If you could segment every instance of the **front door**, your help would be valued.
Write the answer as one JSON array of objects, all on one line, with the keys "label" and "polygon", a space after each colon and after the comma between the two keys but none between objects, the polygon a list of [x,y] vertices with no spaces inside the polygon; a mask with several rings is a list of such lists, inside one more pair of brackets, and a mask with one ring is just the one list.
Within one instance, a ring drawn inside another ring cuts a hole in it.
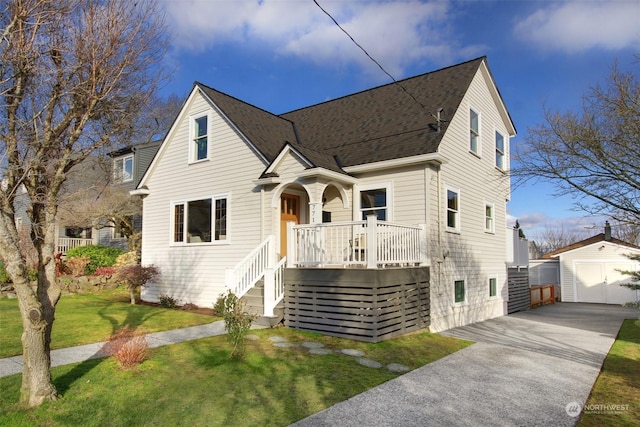
[{"label": "front door", "polygon": [[292,221],[299,225],[300,221],[300,198],[299,196],[283,193],[281,196],[281,212],[280,235],[280,252],[282,258],[287,255],[287,222]]}]

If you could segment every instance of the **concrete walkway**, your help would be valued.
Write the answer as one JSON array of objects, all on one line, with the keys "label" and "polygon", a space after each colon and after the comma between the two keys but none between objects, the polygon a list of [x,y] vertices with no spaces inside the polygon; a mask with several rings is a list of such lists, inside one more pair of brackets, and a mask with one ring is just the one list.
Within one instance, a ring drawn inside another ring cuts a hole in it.
[{"label": "concrete walkway", "polygon": [[[447,357],[417,369],[295,423],[295,427],[340,426],[475,426],[574,426],[579,410],[584,404],[599,373],[602,364],[625,318],[638,318],[637,310],[597,304],[564,303],[547,306],[447,331],[444,335],[472,340],[476,343]],[[627,402],[597,402],[601,404],[624,404]]]},{"label": "concrete walkway", "polygon": [[[212,323],[180,329],[147,334],[146,339],[149,346],[151,348],[218,335],[226,334],[224,321],[218,321]],[[100,350],[105,343],[102,342],[85,345],[55,350],[51,350],[51,357],[52,367],[85,361],[85,360],[106,357]],[[0,359],[0,377],[16,374],[22,372],[22,356],[17,356],[13,357]]]}]

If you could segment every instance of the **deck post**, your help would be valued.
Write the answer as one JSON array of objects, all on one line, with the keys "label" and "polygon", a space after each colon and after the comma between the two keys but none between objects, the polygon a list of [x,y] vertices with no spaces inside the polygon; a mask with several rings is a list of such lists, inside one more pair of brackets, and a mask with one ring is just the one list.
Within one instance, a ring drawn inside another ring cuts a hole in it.
[{"label": "deck post", "polygon": [[286,230],[287,242],[282,242],[279,244],[286,244],[287,250],[287,268],[293,268],[297,262],[297,249],[296,244],[297,240],[295,235],[296,231],[294,229],[295,222],[293,221],[286,222],[287,232]]},{"label": "deck post", "polygon": [[377,215],[367,215],[366,247],[367,269],[376,269],[377,267]]},{"label": "deck post", "polygon": [[428,240],[427,224],[420,224],[419,241],[419,245],[420,255],[419,253],[420,261],[420,265],[428,265],[429,261],[428,255],[429,257],[428,249],[429,245]]}]

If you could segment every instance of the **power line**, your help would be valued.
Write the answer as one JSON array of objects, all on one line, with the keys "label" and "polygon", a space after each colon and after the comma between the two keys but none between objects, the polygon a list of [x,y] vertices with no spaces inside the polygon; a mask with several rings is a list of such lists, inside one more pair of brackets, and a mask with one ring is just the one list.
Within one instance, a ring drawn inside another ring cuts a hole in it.
[{"label": "power line", "polygon": [[427,110],[427,108],[412,94],[399,82],[388,72],[385,69],[380,63],[367,52],[367,50],[358,43],[337,21],[334,17],[319,4],[317,0],[313,0],[317,7],[324,12],[345,35],[347,35],[352,42],[373,62],[397,85],[430,115],[436,119],[436,116]]}]

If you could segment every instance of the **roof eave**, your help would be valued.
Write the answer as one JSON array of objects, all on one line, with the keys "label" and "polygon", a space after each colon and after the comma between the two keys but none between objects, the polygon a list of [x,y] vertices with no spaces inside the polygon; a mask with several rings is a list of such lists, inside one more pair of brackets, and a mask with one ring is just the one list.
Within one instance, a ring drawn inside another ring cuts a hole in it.
[{"label": "roof eave", "polygon": [[440,165],[448,163],[448,160],[440,153],[436,152],[434,153],[429,153],[415,156],[393,159],[371,163],[344,167],[344,171],[351,174],[356,173],[361,173],[377,171],[413,165],[420,164],[426,164],[428,163]]}]

